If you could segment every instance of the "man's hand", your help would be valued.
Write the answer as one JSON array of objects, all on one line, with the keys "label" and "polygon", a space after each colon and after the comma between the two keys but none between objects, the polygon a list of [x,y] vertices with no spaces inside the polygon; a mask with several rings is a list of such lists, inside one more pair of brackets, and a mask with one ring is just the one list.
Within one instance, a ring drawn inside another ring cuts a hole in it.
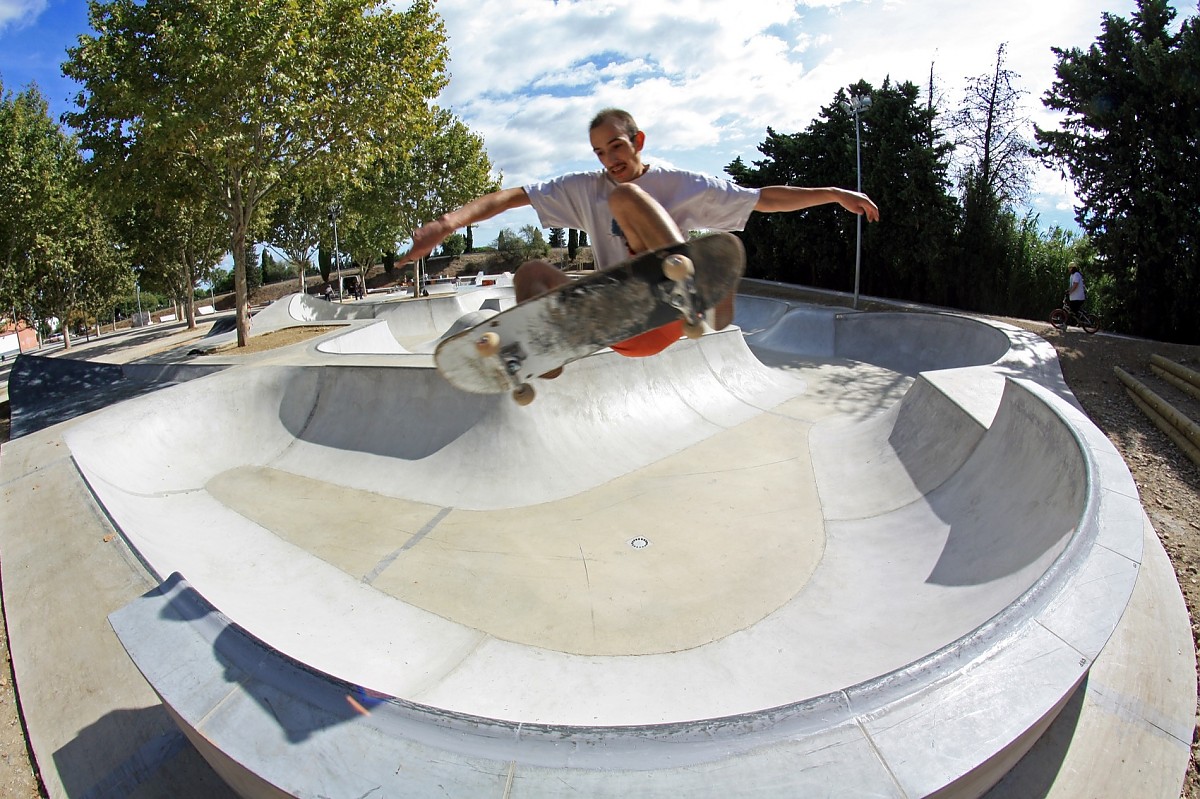
[{"label": "man's hand", "polygon": [[878,208],[868,196],[859,192],[844,189],[842,194],[838,196],[837,201],[847,210],[853,213],[865,215],[868,221],[877,222],[880,217]]},{"label": "man's hand", "polygon": [[424,225],[412,234],[412,245],[406,254],[399,256],[399,263],[405,263],[426,257],[450,235],[454,232],[452,228],[448,228],[446,224],[442,219],[438,219]]}]

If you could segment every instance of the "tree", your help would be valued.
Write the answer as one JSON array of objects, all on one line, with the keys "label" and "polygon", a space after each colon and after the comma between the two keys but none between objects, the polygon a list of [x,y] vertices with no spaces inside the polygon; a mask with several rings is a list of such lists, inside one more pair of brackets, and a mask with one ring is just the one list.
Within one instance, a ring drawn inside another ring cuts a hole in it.
[{"label": "tree", "polygon": [[113,181],[145,161],[162,164],[172,180],[208,197],[225,215],[234,262],[238,341],[243,346],[249,333],[246,251],[250,235],[270,199],[286,185],[307,181],[327,182],[335,175],[363,181],[370,165],[408,150],[429,132],[428,102],[445,85],[445,32],[429,0],[415,0],[400,13],[381,0],[162,0],[148,5],[129,0],[93,1],[88,17],[98,36],[81,36],[77,47],[69,49],[63,72],[84,87],[75,101],[80,111],[66,115],[92,153],[95,170]]},{"label": "tree", "polygon": [[54,315],[63,321],[65,345],[70,346],[70,323],[80,320],[89,321],[103,311],[111,310],[115,298],[133,288],[132,272],[103,209],[86,182],[76,140],[64,133],[49,117],[47,103],[34,86],[15,96],[0,95],[0,182],[6,189],[5,201],[0,204],[0,301],[19,318],[33,324]]},{"label": "tree", "polygon": [[318,248],[317,259],[319,273],[323,282],[329,282],[334,265],[332,251],[330,247],[322,245]]},{"label": "tree", "polygon": [[565,229],[558,227],[550,227],[549,245],[553,248],[563,248],[566,243]]},{"label": "tree", "polygon": [[453,233],[444,240],[441,247],[441,255],[446,256],[458,256],[464,254],[466,250],[466,239],[464,235],[459,233]]},{"label": "tree", "polygon": [[1025,136],[1031,122],[1021,112],[1021,102],[1026,92],[1014,86],[1020,75],[1004,67],[1006,44],[1001,44],[997,50],[995,63],[991,72],[968,80],[962,104],[954,115],[952,124],[957,152],[960,160],[965,156],[963,182],[968,181],[988,196],[993,197],[1004,207],[1012,206],[1026,198],[1029,188],[1032,160],[1031,142]]},{"label": "tree", "polygon": [[545,239],[540,228],[533,225],[524,225],[518,235],[508,228],[501,229],[495,244],[501,263],[505,268],[514,269],[527,261],[545,257],[549,254],[550,248]]},{"label": "tree", "polygon": [[328,216],[330,204],[330,192],[307,184],[298,184],[276,197],[267,220],[266,237],[269,242],[283,252],[295,266],[299,293],[306,291],[304,273],[318,247],[323,240],[323,233],[328,227]]},{"label": "tree", "polygon": [[227,241],[220,212],[199,195],[176,191],[177,187],[164,180],[161,171],[148,167],[129,171],[125,180],[118,182],[93,181],[108,207],[130,260],[136,266],[140,288],[158,291],[182,304],[189,328],[195,328],[195,290],[200,279],[209,278],[226,249]]},{"label": "tree", "polygon": [[1020,243],[1026,233],[1013,209],[1028,194],[1032,157],[1030,143],[1023,133],[1030,123],[1019,111],[1023,92],[1014,86],[1018,75],[1004,67],[1006,45],[998,46],[992,71],[968,81],[962,104],[953,116],[953,128],[960,167],[958,181],[963,214],[959,235],[962,268],[972,278],[958,287],[955,297],[956,305],[974,310],[998,310],[1004,307],[1014,284],[1012,270],[1020,267]]},{"label": "tree", "polygon": [[450,112],[432,105],[425,110],[429,116],[431,133],[418,141],[407,152],[390,154],[368,169],[369,179],[342,181],[330,191],[339,198],[345,212],[338,223],[342,246],[364,270],[380,260],[385,253],[392,252],[421,224],[498,187],[498,181],[491,176],[491,163],[485,152],[483,140]]},{"label": "tree", "polygon": [[[877,90],[864,81],[839,92],[802,133],[781,134],[768,127],[766,140],[758,147],[765,157],[748,167],[739,157],[725,169],[741,185],[759,187],[778,184],[856,186],[854,118],[846,106],[849,96],[872,98],[870,110],[860,115],[863,190],[884,210],[881,221],[863,228],[863,291],[888,296],[940,303],[950,288],[946,274],[956,215],[955,202],[947,193],[949,145],[936,132],[936,110],[918,102],[919,89],[912,83],[893,85],[889,79]],[[857,220],[832,204],[792,214],[752,215],[744,236],[754,276],[844,290],[853,288]]]},{"label": "tree", "polygon": [[1104,13],[1101,34],[1087,50],[1055,48],[1057,79],[1043,97],[1043,105],[1064,115],[1057,130],[1036,129],[1042,157],[1072,177],[1081,201],[1075,217],[1097,249],[1097,268],[1110,278],[1123,305],[1115,318],[1140,335],[1189,343],[1199,342],[1197,289],[1200,272],[1200,239],[1195,212],[1200,205],[1200,82],[1200,18],[1187,19],[1176,35],[1169,31],[1176,12],[1163,0],[1140,0],[1130,20]]},{"label": "tree", "polygon": [[[420,225],[470,201],[499,188],[501,179],[491,174],[492,164],[486,153],[483,139],[446,109],[431,107],[430,112],[433,133],[417,143],[411,152],[381,165],[381,178],[376,187],[383,195],[373,207],[391,209],[391,244],[405,239]],[[467,252],[471,252],[472,236],[468,227],[466,244]]]}]

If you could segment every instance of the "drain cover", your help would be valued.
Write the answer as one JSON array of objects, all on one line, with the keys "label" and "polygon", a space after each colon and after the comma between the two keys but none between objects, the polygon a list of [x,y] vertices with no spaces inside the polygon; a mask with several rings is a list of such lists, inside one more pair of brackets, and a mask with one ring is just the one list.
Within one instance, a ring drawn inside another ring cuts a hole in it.
[{"label": "drain cover", "polygon": [[628,542],[630,546],[636,549],[640,549],[648,547],[650,543],[648,539],[643,537],[635,537]]}]

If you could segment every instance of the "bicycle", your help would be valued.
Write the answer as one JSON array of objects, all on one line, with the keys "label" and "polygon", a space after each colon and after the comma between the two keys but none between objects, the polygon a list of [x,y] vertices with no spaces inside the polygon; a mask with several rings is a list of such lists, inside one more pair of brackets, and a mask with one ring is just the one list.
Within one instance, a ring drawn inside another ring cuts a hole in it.
[{"label": "bicycle", "polygon": [[1082,310],[1076,315],[1071,309],[1068,299],[1064,298],[1062,306],[1052,311],[1049,317],[1050,323],[1061,331],[1065,333],[1071,323],[1079,327],[1087,334],[1094,334],[1102,328],[1099,315]]}]

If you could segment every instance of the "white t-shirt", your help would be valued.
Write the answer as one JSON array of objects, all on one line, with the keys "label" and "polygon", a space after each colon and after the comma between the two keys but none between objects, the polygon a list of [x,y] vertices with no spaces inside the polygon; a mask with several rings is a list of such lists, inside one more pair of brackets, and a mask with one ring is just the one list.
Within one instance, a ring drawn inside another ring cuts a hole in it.
[{"label": "white t-shirt", "polygon": [[[526,186],[525,190],[544,227],[564,227],[584,230],[588,233],[597,268],[613,266],[630,257],[628,246],[609,208],[608,197],[617,184],[602,169],[594,172],[570,174],[550,181]],[[696,173],[650,166],[634,183],[659,202],[685,235],[691,230],[741,231],[759,198],[759,190],[739,186],[729,181]]]},{"label": "white t-shirt", "polygon": [[1077,272],[1071,273],[1069,281],[1069,300],[1074,301],[1084,301],[1086,297],[1086,293],[1084,283],[1081,272]]}]

